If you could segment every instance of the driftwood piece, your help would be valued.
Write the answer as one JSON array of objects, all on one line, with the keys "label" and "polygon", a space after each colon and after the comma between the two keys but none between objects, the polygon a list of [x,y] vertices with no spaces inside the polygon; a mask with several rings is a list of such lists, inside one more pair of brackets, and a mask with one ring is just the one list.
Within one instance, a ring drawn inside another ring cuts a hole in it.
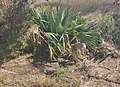
[{"label": "driftwood piece", "polygon": [[83,61],[84,59],[86,48],[86,44],[85,43],[77,42],[72,46],[72,56],[74,61],[77,62]]}]

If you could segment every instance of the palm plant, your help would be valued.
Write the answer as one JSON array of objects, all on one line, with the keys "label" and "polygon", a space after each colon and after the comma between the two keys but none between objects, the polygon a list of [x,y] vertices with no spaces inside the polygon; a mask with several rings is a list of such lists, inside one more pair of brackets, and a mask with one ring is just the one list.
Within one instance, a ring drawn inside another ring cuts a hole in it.
[{"label": "palm plant", "polygon": [[95,23],[89,26],[86,26],[86,24],[84,20],[83,22],[80,18],[79,20],[79,16],[75,21],[72,21],[70,32],[70,37],[72,34],[72,38],[73,36],[75,37],[71,40],[74,41],[76,39],[81,42],[84,43],[86,43],[86,45],[95,45],[95,46],[100,44],[101,42],[101,37],[99,33],[97,31],[96,33],[97,23]]},{"label": "palm plant", "polygon": [[[81,17],[79,13],[74,13],[67,9],[59,8],[56,9],[48,11],[43,11],[45,10],[40,11],[32,10],[30,13],[32,17],[32,21],[33,23],[38,25],[39,28],[41,33],[42,33],[42,36],[47,44],[50,52],[50,58],[51,58],[55,59],[56,57],[59,58],[62,53],[70,52],[71,44],[74,44],[74,41],[77,40],[81,42],[83,42],[89,45],[90,44],[94,44],[94,46],[97,42],[98,39],[100,42],[100,35],[94,31],[96,28],[96,24],[94,24],[91,26],[87,27],[85,22]],[[66,42],[66,34],[68,37],[67,39],[70,40]],[[70,46],[70,47],[67,48],[66,44]]]}]

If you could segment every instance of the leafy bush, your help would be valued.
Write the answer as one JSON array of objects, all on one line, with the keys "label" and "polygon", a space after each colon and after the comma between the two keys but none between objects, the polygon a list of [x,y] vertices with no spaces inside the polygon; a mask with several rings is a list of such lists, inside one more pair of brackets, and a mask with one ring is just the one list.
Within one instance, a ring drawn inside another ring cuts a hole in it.
[{"label": "leafy bush", "polygon": [[[28,26],[27,23],[26,18],[27,20],[27,13],[29,9],[29,7],[21,0],[17,1],[19,0],[0,0],[0,8],[1,8],[0,12],[2,16],[1,16],[3,20],[0,20],[0,48],[1,52],[0,56],[7,55],[8,55],[12,52],[13,54],[13,51],[19,51],[20,49],[25,47],[26,46],[24,38],[27,30],[29,28],[25,28]],[[22,37],[22,41],[21,39]],[[23,42],[24,40],[24,44]]]},{"label": "leafy bush", "polygon": [[116,28],[116,29],[112,31],[112,33],[113,41],[117,48],[120,49],[120,28]]},{"label": "leafy bush", "polygon": [[[116,45],[119,49],[120,47],[120,28],[119,21],[115,21],[118,20],[119,20],[119,16],[116,15],[112,16],[107,14],[108,15],[102,15],[100,20],[99,21],[99,26],[101,34],[104,39],[108,39],[105,37],[107,37],[111,36],[112,37],[111,40],[113,41],[114,45]],[[114,17],[115,16],[115,19]]]},{"label": "leafy bush", "polygon": [[114,24],[115,24],[113,19],[111,15],[101,15],[100,18],[101,16],[101,20],[99,17],[100,21],[99,19],[99,25],[100,31],[102,35],[103,38],[107,37],[106,36],[106,35],[110,35],[112,31],[114,28]]},{"label": "leafy bush", "polygon": [[118,12],[113,14],[114,24],[114,29],[112,31],[113,41],[114,43],[117,47],[118,48],[120,49],[120,17],[119,10]]},{"label": "leafy bush", "polygon": [[59,8],[52,10],[34,10],[30,11],[30,13],[32,17],[32,22],[37,25],[38,25],[39,29],[40,33],[41,31],[41,36],[43,37],[45,42],[47,43],[50,53],[50,58],[55,59],[56,57],[59,58],[61,54],[66,53],[68,53],[69,54],[71,50],[71,45],[75,43],[76,40],[87,44],[89,46],[95,46],[100,44],[101,42],[101,38],[99,33],[95,31],[96,27],[96,24],[93,24],[89,26],[86,26],[86,24],[84,20],[82,19],[80,14],[78,13],[74,13],[67,9]]}]

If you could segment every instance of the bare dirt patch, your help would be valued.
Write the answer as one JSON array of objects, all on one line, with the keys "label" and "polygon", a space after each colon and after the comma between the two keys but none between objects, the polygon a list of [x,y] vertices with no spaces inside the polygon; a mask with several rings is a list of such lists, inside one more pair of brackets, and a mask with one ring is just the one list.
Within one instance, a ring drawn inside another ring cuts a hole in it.
[{"label": "bare dirt patch", "polygon": [[[99,63],[97,61],[95,62],[92,60],[85,60],[85,61],[78,64],[69,65],[59,67],[59,65],[56,61],[56,63],[47,63],[40,67],[37,67],[37,69],[34,65],[33,67],[32,60],[28,60],[27,56],[21,56],[8,62],[3,64],[2,67],[3,71],[0,70],[0,86],[3,87],[18,87],[16,86],[25,87],[47,87],[49,84],[49,87],[88,87],[120,87],[120,58],[113,58],[109,57],[107,58],[103,61]],[[14,72],[15,73],[10,73],[10,72]],[[41,69],[42,68],[44,69]],[[5,70],[7,71],[4,71]],[[62,83],[64,84],[61,84]],[[48,85],[45,85],[46,84]],[[38,86],[35,86],[36,85]]]}]

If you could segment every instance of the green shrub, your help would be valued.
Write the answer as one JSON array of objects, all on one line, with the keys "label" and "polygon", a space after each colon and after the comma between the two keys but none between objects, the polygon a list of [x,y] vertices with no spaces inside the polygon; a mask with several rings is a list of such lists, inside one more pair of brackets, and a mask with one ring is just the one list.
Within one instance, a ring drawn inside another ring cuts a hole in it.
[{"label": "green shrub", "polygon": [[[50,53],[50,58],[54,59],[59,58],[62,53],[69,53],[70,55],[71,45],[75,43],[76,40],[87,44],[89,46],[95,46],[100,44],[101,42],[101,38],[99,33],[95,31],[96,27],[96,24],[93,24],[89,26],[86,26],[86,24],[84,20],[82,19],[80,14],[78,13],[74,13],[68,9],[58,8],[53,10],[52,9],[45,11],[47,10],[34,10],[30,11],[30,13],[32,17],[32,22],[37,25],[38,25],[39,29],[40,33],[41,31],[41,36],[43,37],[45,42],[47,43]],[[66,36],[68,36],[67,38],[66,40]]]}]

